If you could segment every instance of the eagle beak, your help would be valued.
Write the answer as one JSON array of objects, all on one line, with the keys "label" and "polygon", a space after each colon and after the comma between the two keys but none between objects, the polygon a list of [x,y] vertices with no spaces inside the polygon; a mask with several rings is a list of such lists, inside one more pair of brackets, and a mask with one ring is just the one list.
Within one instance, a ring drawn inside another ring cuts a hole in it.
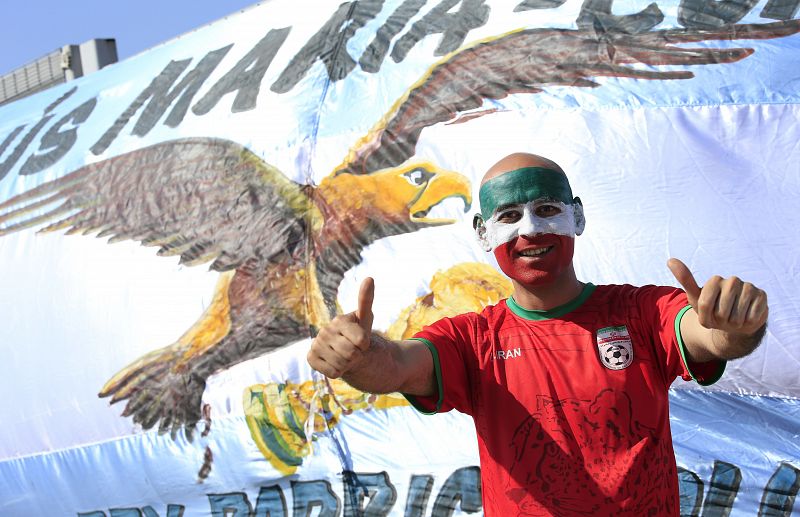
[{"label": "eagle beak", "polygon": [[468,212],[471,206],[472,197],[471,192],[471,184],[468,178],[456,172],[438,169],[435,174],[426,184],[420,194],[409,207],[410,218],[411,222],[429,225],[442,225],[455,223],[454,219],[434,218],[427,218],[427,214],[436,206],[449,198],[458,197],[464,201],[464,212]]}]

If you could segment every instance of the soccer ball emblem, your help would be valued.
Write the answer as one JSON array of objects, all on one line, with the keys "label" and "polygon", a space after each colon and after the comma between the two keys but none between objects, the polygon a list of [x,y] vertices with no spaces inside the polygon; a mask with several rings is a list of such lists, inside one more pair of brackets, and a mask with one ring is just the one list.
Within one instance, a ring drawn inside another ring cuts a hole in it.
[{"label": "soccer ball emblem", "polygon": [[601,354],[603,361],[608,368],[615,370],[623,369],[629,365],[632,359],[630,350],[623,346],[614,344],[607,347]]}]

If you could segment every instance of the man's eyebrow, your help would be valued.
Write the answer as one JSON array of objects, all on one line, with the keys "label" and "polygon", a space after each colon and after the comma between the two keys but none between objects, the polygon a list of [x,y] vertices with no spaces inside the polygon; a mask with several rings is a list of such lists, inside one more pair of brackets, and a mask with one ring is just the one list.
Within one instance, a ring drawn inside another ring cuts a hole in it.
[{"label": "man's eyebrow", "polygon": [[497,206],[495,209],[495,213],[503,211],[512,208],[521,206],[527,204],[525,203],[508,203]]},{"label": "man's eyebrow", "polygon": [[495,213],[512,208],[523,206],[531,202],[536,203],[561,203],[561,201],[551,196],[543,196],[535,199],[517,203],[507,203],[496,206]]}]

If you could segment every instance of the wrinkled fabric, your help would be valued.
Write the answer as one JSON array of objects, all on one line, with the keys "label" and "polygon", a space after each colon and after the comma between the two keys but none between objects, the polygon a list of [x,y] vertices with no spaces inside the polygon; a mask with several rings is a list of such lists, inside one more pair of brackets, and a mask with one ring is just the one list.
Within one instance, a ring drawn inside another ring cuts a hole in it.
[{"label": "wrinkled fabric", "polygon": [[778,7],[728,10],[689,2],[652,8],[616,1],[613,12],[571,0],[553,8],[496,2],[323,2],[273,0],[235,14],[87,76],[0,107],[0,423],[0,513],[10,515],[211,515],[224,509],[304,513],[318,503],[320,514],[355,514],[357,508],[393,515],[481,512],[476,438],[461,415],[423,418],[392,396],[372,397],[312,373],[304,358],[311,338],[336,312],[354,310],[362,278],[376,278],[375,329],[404,335],[453,309],[485,305],[507,288],[480,269],[496,261],[481,249],[471,229],[481,175],[506,153],[525,151],[544,155],[561,164],[584,208],[587,229],[574,241],[577,277],[596,284],[677,285],[665,264],[670,255],[685,261],[700,283],[713,275],[736,275],[767,290],[771,305],[766,339],[751,357],[730,363],[723,378],[710,389],[686,389],[678,380],[670,403],[683,508],[717,504],[735,516],[790,509],[796,493],[800,326],[797,198],[800,194],[798,22]]}]

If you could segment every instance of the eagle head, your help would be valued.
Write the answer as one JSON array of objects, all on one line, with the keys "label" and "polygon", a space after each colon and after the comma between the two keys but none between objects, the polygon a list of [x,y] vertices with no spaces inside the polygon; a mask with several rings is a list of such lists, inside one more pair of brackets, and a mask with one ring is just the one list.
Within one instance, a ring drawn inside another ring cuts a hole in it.
[{"label": "eagle head", "polygon": [[427,216],[433,208],[449,198],[461,198],[467,212],[471,205],[471,183],[464,175],[441,168],[428,161],[407,161],[399,166],[387,168],[366,174],[355,174],[348,171],[341,171],[325,178],[318,188],[318,193],[325,206],[326,218],[325,227],[345,225],[355,234],[369,234],[372,239],[415,231],[421,228],[455,223],[453,219],[435,218]]},{"label": "eagle head", "polygon": [[394,222],[410,222],[418,226],[435,226],[455,223],[453,219],[435,218],[427,217],[430,211],[445,200],[451,198],[463,199],[465,212],[469,210],[471,205],[471,185],[469,180],[461,174],[440,168],[429,162],[412,162],[397,168],[377,172],[369,176],[382,194],[376,199],[377,207],[385,218]]}]

